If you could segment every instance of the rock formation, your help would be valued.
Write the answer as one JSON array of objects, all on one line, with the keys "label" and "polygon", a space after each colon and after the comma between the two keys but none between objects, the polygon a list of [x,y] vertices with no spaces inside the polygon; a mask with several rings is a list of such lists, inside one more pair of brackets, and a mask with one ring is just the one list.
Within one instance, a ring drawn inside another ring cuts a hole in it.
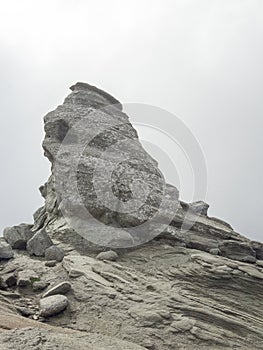
[{"label": "rock formation", "polygon": [[23,224],[5,229],[0,244],[0,305],[3,316],[0,321],[0,349],[51,349],[91,349],[95,350],[118,349],[136,350],[213,349],[263,349],[263,319],[261,313],[263,306],[263,243],[252,241],[236,232],[230,225],[221,220],[208,216],[208,204],[202,202],[186,203],[179,199],[179,192],[174,186],[166,184],[156,162],[143,148],[133,127],[119,102],[108,94],[88,84],[77,83],[63,104],[45,116],[45,138],[43,144],[44,151],[51,163],[51,175],[46,184],[40,187],[40,191],[45,200],[44,206],[35,212],[33,225]]}]

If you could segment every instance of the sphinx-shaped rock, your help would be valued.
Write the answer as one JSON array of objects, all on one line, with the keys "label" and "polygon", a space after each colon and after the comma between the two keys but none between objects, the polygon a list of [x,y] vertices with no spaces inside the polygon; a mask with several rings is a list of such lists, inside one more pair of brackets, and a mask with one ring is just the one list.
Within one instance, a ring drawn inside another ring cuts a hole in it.
[{"label": "sphinx-shaped rock", "polygon": [[[209,252],[213,252],[242,261],[254,262],[258,259],[262,259],[262,245],[257,242],[252,243],[246,238],[235,232],[231,226],[223,221],[208,216],[209,205],[202,201],[187,203],[179,201],[179,192],[175,187],[166,183],[155,160],[145,151],[139,141],[137,133],[131,124],[119,101],[102,90],[85,83],[78,83],[71,87],[72,92],[61,105],[45,116],[45,138],[43,144],[46,157],[50,160],[52,173],[46,184],[41,186],[40,190],[46,204],[34,214],[34,226],[32,230],[36,232],[43,227],[58,240],[69,240],[80,246],[84,246],[82,239],[106,247],[118,248],[137,246],[154,238],[171,240],[176,244]],[[231,246],[226,241],[234,242],[235,252],[231,253]]]},{"label": "sphinx-shaped rock", "polygon": [[[43,144],[45,154],[52,164],[52,175],[46,184],[40,188],[42,194],[45,199],[45,207],[40,209],[35,215],[35,230],[46,225],[50,222],[62,217],[78,232],[86,222],[95,219],[100,223],[126,229],[130,234],[130,241],[141,243],[149,239],[144,236],[150,233],[147,226],[136,231],[137,226],[146,223],[150,220],[165,220],[169,223],[175,214],[175,210],[179,204],[177,188],[171,186],[167,188],[157,163],[143,148],[138,139],[137,133],[130,123],[127,115],[123,113],[121,104],[108,94],[88,84],[78,83],[71,88],[72,92],[65,100],[64,104],[45,116],[45,138]],[[166,216],[171,218],[167,221]]]}]

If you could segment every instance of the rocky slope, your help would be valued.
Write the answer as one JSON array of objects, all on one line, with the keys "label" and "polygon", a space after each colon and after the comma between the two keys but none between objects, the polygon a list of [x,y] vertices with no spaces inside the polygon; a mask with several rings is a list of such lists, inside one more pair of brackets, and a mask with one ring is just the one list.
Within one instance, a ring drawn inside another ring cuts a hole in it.
[{"label": "rocky slope", "polygon": [[51,163],[51,175],[47,183],[39,188],[46,204],[34,214],[34,221],[32,225],[23,224],[5,229],[0,244],[0,305],[1,309],[0,328],[0,348],[9,349],[55,349],[149,349],[162,350],[187,349],[263,349],[263,298],[263,243],[252,241],[234,231],[230,225],[207,214],[208,205],[202,202],[186,203],[179,200],[179,194],[176,188],[164,182],[156,161],[147,154],[139,142],[137,134],[119,102],[107,93],[87,84],[77,83],[63,104],[45,117],[45,139],[43,145],[46,155]]}]

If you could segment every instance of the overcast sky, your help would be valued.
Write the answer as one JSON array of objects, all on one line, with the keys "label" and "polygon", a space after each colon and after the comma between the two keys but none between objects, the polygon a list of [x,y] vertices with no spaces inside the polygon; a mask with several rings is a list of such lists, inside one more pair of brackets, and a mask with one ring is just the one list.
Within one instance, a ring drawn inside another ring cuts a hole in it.
[{"label": "overcast sky", "polygon": [[[6,226],[24,222],[31,222],[33,212],[43,203],[37,188],[46,181],[50,171],[49,163],[43,156],[41,145],[43,137],[43,116],[62,102],[69,92],[68,88],[77,81],[84,81],[104,89],[123,102],[139,102],[161,107],[179,117],[193,133],[203,149],[208,171],[208,190],[206,201],[211,205],[210,214],[228,221],[237,231],[257,240],[263,240],[262,218],[263,198],[262,174],[263,88],[263,0],[132,0],[71,0],[5,1],[1,0],[0,27],[1,124],[0,133],[1,180],[0,231]],[[188,201],[187,183],[182,183],[181,198]],[[168,181],[176,183],[164,164],[162,169]],[[174,152],[171,146],[170,155]]]}]

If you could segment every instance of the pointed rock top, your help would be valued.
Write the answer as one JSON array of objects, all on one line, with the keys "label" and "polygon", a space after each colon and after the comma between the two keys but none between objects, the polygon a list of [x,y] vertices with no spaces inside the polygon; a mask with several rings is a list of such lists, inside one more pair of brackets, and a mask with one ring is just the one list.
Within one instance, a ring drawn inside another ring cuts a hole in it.
[{"label": "pointed rock top", "polygon": [[77,84],[71,86],[70,88],[73,92],[77,92],[80,91],[89,94],[94,94],[98,96],[99,97],[103,98],[103,100],[106,100],[107,104],[115,104],[118,109],[122,110],[122,106],[120,102],[115,98],[106,92],[94,86],[87,83],[79,82],[75,83]]}]

